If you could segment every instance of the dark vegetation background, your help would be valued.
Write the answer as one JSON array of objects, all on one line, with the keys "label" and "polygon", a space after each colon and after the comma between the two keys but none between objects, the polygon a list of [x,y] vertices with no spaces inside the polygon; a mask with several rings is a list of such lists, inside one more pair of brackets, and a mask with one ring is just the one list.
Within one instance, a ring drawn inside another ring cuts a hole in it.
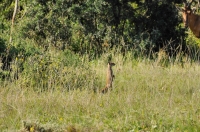
[{"label": "dark vegetation background", "polygon": [[[31,76],[36,76],[34,72],[39,72],[38,77],[42,77],[45,78],[43,71],[48,72],[51,65],[55,66],[62,62],[65,66],[72,65],[79,65],[79,56],[86,55],[90,61],[99,57],[104,53],[108,52],[113,49],[116,49],[125,56],[127,52],[131,51],[134,57],[148,57],[153,59],[153,55],[161,49],[165,50],[166,53],[173,57],[180,53],[189,56],[195,56],[190,54],[194,51],[196,52],[198,47],[198,43],[192,35],[193,34],[187,35],[182,23],[182,18],[176,6],[183,6],[183,0],[123,0],[30,0],[20,0],[12,31],[11,34],[11,23],[15,2],[14,0],[0,0],[0,47],[1,69],[0,73],[2,81],[5,77],[11,78],[11,71],[15,71],[12,74],[13,79],[19,78],[19,73],[22,75],[27,73]],[[60,58],[55,58],[52,62],[52,51],[56,51],[56,53],[60,53]],[[193,48],[187,48],[193,46]],[[10,66],[14,63],[14,66]]]}]

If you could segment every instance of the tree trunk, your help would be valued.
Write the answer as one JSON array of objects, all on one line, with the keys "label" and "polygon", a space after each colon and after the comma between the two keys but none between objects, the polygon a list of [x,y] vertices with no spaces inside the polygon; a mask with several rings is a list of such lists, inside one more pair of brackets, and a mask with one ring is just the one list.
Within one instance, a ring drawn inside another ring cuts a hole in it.
[{"label": "tree trunk", "polygon": [[17,11],[18,7],[18,4],[19,0],[15,0],[15,5],[13,14],[12,19],[11,27],[10,34],[10,44],[12,41],[12,33],[14,25],[14,22]]}]

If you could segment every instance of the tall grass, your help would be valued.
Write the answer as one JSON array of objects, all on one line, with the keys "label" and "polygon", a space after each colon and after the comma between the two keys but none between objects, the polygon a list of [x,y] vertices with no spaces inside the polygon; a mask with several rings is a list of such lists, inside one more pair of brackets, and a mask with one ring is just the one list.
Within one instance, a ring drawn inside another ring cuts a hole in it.
[{"label": "tall grass", "polygon": [[[37,76],[32,73],[25,75],[29,73],[22,73],[16,81],[2,82],[0,88],[0,131],[24,131],[23,122],[30,122],[41,126],[50,131],[100,131],[98,132],[107,131],[175,131],[200,131],[200,67],[198,63],[192,63],[188,59],[184,59],[184,63],[178,61],[172,64],[169,60],[167,66],[163,66],[163,62],[157,59],[153,60],[145,59],[134,59],[131,53],[127,53],[125,57],[117,53],[111,52],[112,60],[117,65],[113,68],[115,77],[112,91],[106,94],[102,94],[98,92],[105,85],[106,65],[107,59],[111,54],[104,54],[99,60],[90,61],[80,56],[78,66],[72,65],[68,65],[58,62],[54,63],[54,59],[50,59],[53,68],[48,69],[48,78],[45,78],[45,85],[34,85],[38,82],[31,83],[28,81],[44,81],[40,73],[36,71]],[[30,131],[37,130],[36,126],[32,125]],[[44,87],[48,90],[37,90]],[[60,66],[56,69],[56,63]],[[30,58],[29,62],[35,61]],[[39,63],[37,68],[40,68]]]}]

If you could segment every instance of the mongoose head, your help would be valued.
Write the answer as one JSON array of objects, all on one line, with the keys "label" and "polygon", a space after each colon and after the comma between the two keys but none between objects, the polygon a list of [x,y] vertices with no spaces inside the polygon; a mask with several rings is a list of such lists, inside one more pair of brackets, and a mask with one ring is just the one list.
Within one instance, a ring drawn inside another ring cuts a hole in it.
[{"label": "mongoose head", "polygon": [[108,61],[108,65],[112,67],[113,66],[115,66],[115,63],[109,62]]}]

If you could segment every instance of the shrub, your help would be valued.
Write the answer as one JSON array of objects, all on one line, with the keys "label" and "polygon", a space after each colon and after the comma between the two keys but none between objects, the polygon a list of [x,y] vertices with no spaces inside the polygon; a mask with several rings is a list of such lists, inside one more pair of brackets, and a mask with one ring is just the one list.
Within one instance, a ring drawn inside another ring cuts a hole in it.
[{"label": "shrub", "polygon": [[97,76],[93,70],[87,65],[85,65],[89,62],[86,60],[82,61],[79,56],[68,50],[62,52],[56,53],[56,51],[54,52],[50,52],[42,54],[37,54],[33,56],[29,57],[28,57],[24,64],[24,69],[22,73],[20,81],[22,81],[23,85],[30,86],[34,87],[34,89],[43,91],[46,90],[64,90],[85,89],[94,89],[94,86],[98,77]]}]

